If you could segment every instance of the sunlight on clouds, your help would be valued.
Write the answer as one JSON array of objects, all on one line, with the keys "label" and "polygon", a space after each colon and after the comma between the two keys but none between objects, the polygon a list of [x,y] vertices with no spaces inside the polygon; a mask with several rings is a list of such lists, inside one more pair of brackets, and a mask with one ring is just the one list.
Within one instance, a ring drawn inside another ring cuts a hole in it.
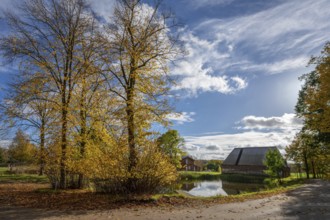
[{"label": "sunlight on clouds", "polygon": [[[217,92],[225,94],[234,93],[247,87],[247,82],[242,78],[238,76],[230,77],[218,71],[218,63],[223,60],[229,57],[229,53],[232,49],[232,46],[228,46],[220,41],[211,42],[205,39],[201,39],[188,30],[182,30],[183,34],[182,40],[184,41],[188,55],[185,60],[180,60],[172,70],[173,75],[180,76],[180,81],[172,90],[185,90],[189,94],[195,96],[200,92]],[[219,48],[221,45],[221,49],[217,50],[214,48]]]},{"label": "sunlight on clouds", "polygon": [[260,129],[258,130],[265,129],[275,129],[288,130],[286,129],[293,130],[300,130],[302,127],[303,123],[302,119],[298,118],[297,118],[295,114],[289,114],[285,113],[283,116],[279,117],[267,117],[269,118],[264,117],[260,117],[249,115],[251,116],[246,116],[239,122],[243,127],[240,128],[247,129]]},{"label": "sunlight on clouds", "polygon": [[[217,92],[227,94],[239,91],[247,86],[248,77],[252,74],[275,74],[301,71],[305,71],[310,56],[319,52],[322,46],[328,39],[329,32],[330,28],[328,8],[329,4],[327,0],[313,1],[307,0],[305,1],[288,1],[271,8],[253,14],[222,19],[211,19],[205,20],[195,27],[190,29],[187,27],[182,30],[182,39],[189,53],[188,57],[184,61],[180,61],[173,71],[174,75],[181,75],[181,83],[173,89],[183,89],[196,96],[200,92]],[[201,6],[206,4],[213,1],[200,1]],[[238,77],[231,77],[234,73]],[[242,77],[243,73],[246,77]]]},{"label": "sunlight on clouds", "polygon": [[284,148],[291,143],[296,133],[301,129],[302,125],[301,119],[297,118],[295,114],[288,114],[286,113],[279,117],[268,117],[246,116],[239,122],[244,127],[240,127],[249,131],[233,134],[221,134],[197,136],[185,136],[185,146],[183,149],[189,154],[202,159],[225,159],[234,147],[255,147],[274,146],[278,146],[283,154],[284,152]]},{"label": "sunlight on clouds", "polygon": [[[249,131],[235,134],[224,134],[208,136],[185,136],[185,146],[183,150],[187,151],[188,154],[196,157],[202,159],[225,159],[231,151],[233,149],[236,147],[253,147],[276,146],[280,146],[280,148],[283,148],[291,143],[296,132],[265,132]],[[209,146],[216,146],[216,149],[212,150]]]}]

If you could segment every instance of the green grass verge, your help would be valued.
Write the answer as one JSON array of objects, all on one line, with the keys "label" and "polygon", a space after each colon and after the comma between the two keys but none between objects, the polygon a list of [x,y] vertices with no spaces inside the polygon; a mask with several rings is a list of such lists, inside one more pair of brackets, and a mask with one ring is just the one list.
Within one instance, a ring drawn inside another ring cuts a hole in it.
[{"label": "green grass verge", "polygon": [[49,181],[47,177],[45,176],[41,176],[34,174],[18,174],[10,172],[7,167],[0,167],[0,183],[49,183]]},{"label": "green grass verge", "polygon": [[[207,172],[183,171],[179,171],[180,180],[183,181],[207,180],[217,180],[221,179],[223,181],[242,183],[268,184],[275,184],[272,182],[276,182],[277,181],[266,176],[257,175],[237,174],[222,174],[218,172]],[[284,178],[282,179],[284,184],[289,181],[305,179],[307,175],[303,174],[291,173],[290,177]]]},{"label": "green grass verge", "polygon": [[179,171],[179,175],[181,180],[211,180],[220,179],[221,173],[217,172],[205,172],[185,171]]},{"label": "green grass verge", "polygon": [[180,171],[179,173],[180,177],[180,180],[215,180],[220,179],[224,181],[234,182],[245,183],[256,183],[260,184],[263,183],[263,182],[266,177],[264,176],[253,175],[235,174],[222,174],[219,172],[204,172],[184,171]]},{"label": "green grass verge", "polygon": [[8,171],[8,168],[6,167],[0,167],[0,175]]},{"label": "green grass verge", "polygon": [[220,180],[231,182],[244,183],[248,183],[263,184],[266,178],[265,176],[256,175],[252,175],[236,174],[221,174],[220,178],[222,179]]}]

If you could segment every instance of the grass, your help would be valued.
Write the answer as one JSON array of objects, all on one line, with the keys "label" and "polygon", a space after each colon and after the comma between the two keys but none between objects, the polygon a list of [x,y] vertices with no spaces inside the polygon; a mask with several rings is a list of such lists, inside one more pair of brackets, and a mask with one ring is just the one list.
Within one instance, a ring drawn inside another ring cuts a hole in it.
[{"label": "grass", "polygon": [[263,184],[266,178],[265,176],[256,175],[252,175],[236,174],[221,174],[221,180],[227,181],[229,182],[246,183],[250,183]]},{"label": "grass", "polygon": [[8,172],[8,168],[6,167],[0,167],[0,175],[6,172],[7,170]]},{"label": "grass", "polygon": [[[180,179],[182,181],[206,180],[216,180],[220,179],[224,181],[241,183],[245,183],[266,184],[272,182],[276,181],[266,176],[257,175],[235,174],[222,174],[219,172],[211,172],[203,171],[199,172],[191,171],[179,171]],[[283,179],[283,184],[286,184],[286,182],[299,181],[303,180],[301,179],[306,179],[306,174],[304,173],[299,174],[297,173],[291,173],[290,177],[284,178]]]},{"label": "grass", "polygon": [[10,172],[7,167],[0,167],[0,183],[48,183],[49,181],[47,177],[45,176],[41,176],[34,174],[17,174],[13,172]]},{"label": "grass", "polygon": [[247,183],[255,183],[262,184],[264,180],[266,177],[265,176],[236,174],[222,174],[219,172],[205,172],[185,171],[181,171],[179,172],[180,178],[180,180],[216,180],[220,179],[226,181],[232,182]]},{"label": "grass", "polygon": [[211,180],[220,179],[221,175],[221,173],[219,172],[205,172],[185,171],[179,171],[180,179],[183,180]]}]

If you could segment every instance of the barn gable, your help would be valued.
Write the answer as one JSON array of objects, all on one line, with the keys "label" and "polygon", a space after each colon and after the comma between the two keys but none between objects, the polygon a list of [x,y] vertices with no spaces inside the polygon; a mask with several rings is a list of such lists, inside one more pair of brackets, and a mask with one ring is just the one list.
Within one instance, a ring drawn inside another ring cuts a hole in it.
[{"label": "barn gable", "polygon": [[248,174],[261,175],[265,175],[264,170],[267,168],[264,164],[264,160],[266,159],[266,155],[269,150],[278,150],[277,147],[250,147],[246,148],[237,148],[233,149],[233,150],[224,161],[222,165],[222,173],[233,173]]}]

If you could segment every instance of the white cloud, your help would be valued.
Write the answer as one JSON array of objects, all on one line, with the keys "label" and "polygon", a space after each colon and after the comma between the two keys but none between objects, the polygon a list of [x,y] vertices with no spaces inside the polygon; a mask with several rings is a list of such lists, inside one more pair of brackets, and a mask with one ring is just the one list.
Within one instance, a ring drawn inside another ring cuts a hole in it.
[{"label": "white cloud", "polygon": [[[246,88],[250,74],[276,74],[290,72],[306,72],[305,68],[311,55],[318,53],[328,39],[330,32],[330,24],[329,1],[325,0],[315,1],[311,0],[299,1],[284,1],[279,5],[256,13],[243,16],[232,17],[225,19],[211,19],[205,20],[190,30],[188,26],[182,32],[182,39],[186,46],[189,54],[185,60],[179,62],[173,69],[173,74],[181,76],[181,83],[173,89],[184,89],[195,95],[199,92],[217,92],[227,94],[236,92]],[[217,1],[192,1],[197,6],[209,6]],[[218,1],[222,4],[228,1]]]},{"label": "white cloud", "polygon": [[[328,21],[330,18],[330,14],[328,13],[329,1],[325,0],[316,1],[308,0],[304,1],[288,1],[275,7],[247,16],[228,19],[213,19],[205,21],[195,28],[196,34],[202,30],[209,30],[204,37],[210,38],[214,41],[225,41],[228,45],[232,45],[234,49],[232,53],[230,62],[237,63],[237,61],[251,65],[259,65],[265,72],[272,73],[278,73],[299,68],[304,68],[306,64],[306,60],[328,40],[327,37],[329,33],[330,25]],[[279,68],[275,67],[279,64]]]},{"label": "white cloud", "polygon": [[292,141],[296,133],[301,129],[302,125],[301,120],[295,117],[295,114],[285,114],[280,117],[267,117],[245,116],[239,123],[243,125],[243,127],[246,131],[240,133],[230,134],[220,134],[196,136],[185,136],[185,145],[183,149],[191,155],[201,159],[225,159],[234,147],[254,147],[277,146],[279,147],[281,152],[284,153],[285,146],[289,145]]},{"label": "white cloud", "polygon": [[294,137],[295,132],[270,132],[250,131],[234,134],[224,134],[208,136],[185,136],[185,146],[183,149],[191,155],[197,158],[202,159],[225,159],[231,151],[233,149],[236,147],[254,147],[275,146],[279,146],[282,148],[290,144]]},{"label": "white cloud", "polygon": [[7,140],[0,140],[0,147],[3,147],[8,148],[8,147],[11,143],[13,141]]},{"label": "white cloud", "polygon": [[302,128],[303,122],[301,119],[297,118],[295,114],[288,114],[286,113],[279,117],[259,117],[251,115],[250,116],[246,116],[239,122],[243,127],[241,128],[246,129],[259,129],[257,130],[265,129],[269,130],[271,129],[292,130],[299,130]]},{"label": "white cloud", "polygon": [[112,16],[116,1],[102,0],[96,0],[98,1],[92,0],[88,0],[88,1],[90,5],[97,14],[102,17],[107,21],[110,21],[110,17]]},{"label": "white cloud", "polygon": [[180,113],[172,113],[167,116],[167,117],[169,120],[177,122],[179,124],[187,123],[188,122],[192,122],[194,121],[193,117],[195,114],[195,112],[184,112]]},{"label": "white cloud", "polygon": [[[189,53],[185,59],[177,63],[177,64],[172,70],[173,75],[176,75],[180,77],[180,82],[172,90],[185,90],[190,94],[195,96],[200,92],[217,92],[225,94],[234,93],[247,87],[247,82],[243,78],[236,76],[231,77],[223,74],[224,73],[218,71],[217,62],[228,57],[228,52],[220,52],[213,48],[217,48],[221,42],[211,42],[205,39],[201,39],[190,32],[186,30],[183,30],[183,35],[182,39],[185,43],[187,52]],[[231,49],[229,46],[223,45],[222,51],[230,51]]]}]

